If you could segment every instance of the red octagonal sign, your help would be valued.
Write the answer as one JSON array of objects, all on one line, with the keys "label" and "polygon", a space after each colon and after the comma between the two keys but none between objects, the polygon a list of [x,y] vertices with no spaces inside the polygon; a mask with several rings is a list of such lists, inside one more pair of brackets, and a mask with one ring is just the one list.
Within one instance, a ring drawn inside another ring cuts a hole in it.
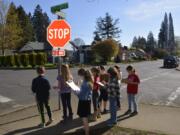
[{"label": "red octagonal sign", "polygon": [[48,26],[47,31],[47,40],[51,45],[53,47],[63,47],[70,41],[71,35],[71,29],[69,24],[64,20],[55,20]]}]

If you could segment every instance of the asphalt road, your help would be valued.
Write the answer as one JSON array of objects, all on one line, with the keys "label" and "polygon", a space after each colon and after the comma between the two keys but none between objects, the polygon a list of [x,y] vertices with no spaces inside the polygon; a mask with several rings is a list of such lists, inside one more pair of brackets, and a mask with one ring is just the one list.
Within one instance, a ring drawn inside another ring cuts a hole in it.
[{"label": "asphalt road", "polygon": [[[161,68],[162,64],[161,60],[157,61],[151,61],[136,63],[133,64],[136,70],[139,75],[141,80],[140,91],[138,97],[138,101],[141,103],[159,105],[176,106],[180,107],[180,71],[173,69],[165,69]],[[33,70],[0,70],[0,114],[30,105],[35,103],[34,99],[34,95],[32,93],[30,88],[32,79],[36,76],[36,72]],[[46,74],[52,85],[56,82],[57,70],[48,70]],[[124,84],[121,89],[122,101],[126,103],[126,87]],[[127,64],[120,64],[124,77],[128,76],[125,70]],[[77,78],[77,68],[70,69],[76,81]],[[53,90],[51,92],[51,98],[57,99],[57,92]],[[73,98],[77,98],[74,95]]]}]

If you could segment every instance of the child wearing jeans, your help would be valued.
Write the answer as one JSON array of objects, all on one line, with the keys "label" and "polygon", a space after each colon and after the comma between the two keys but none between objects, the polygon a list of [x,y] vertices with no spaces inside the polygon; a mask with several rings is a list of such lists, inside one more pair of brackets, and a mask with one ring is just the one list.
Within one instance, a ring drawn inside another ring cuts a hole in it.
[{"label": "child wearing jeans", "polygon": [[128,109],[125,113],[125,115],[129,115],[129,113],[132,117],[133,116],[138,114],[137,96],[138,92],[138,85],[140,84],[140,80],[138,76],[135,72],[135,70],[130,64],[126,69],[128,73],[128,77],[127,79],[123,79],[123,82],[126,83],[127,83],[127,87],[128,103]]},{"label": "child wearing jeans", "polygon": [[81,69],[78,71],[78,75],[81,77],[83,81],[80,88],[80,91],[81,92],[77,93],[79,100],[78,106],[78,110],[77,114],[81,117],[83,122],[85,133],[85,135],[89,135],[89,131],[88,116],[90,116],[91,112],[91,102],[92,94],[93,84],[93,80],[91,72],[89,70],[87,71],[83,70],[85,69]]},{"label": "child wearing jeans", "polygon": [[93,84],[92,99],[93,103],[94,113],[92,119],[92,121],[97,121],[97,118],[101,118],[100,112],[99,99],[99,94],[100,96],[99,91],[99,85],[100,84],[96,83],[100,81],[100,73],[99,69],[94,67],[94,68],[91,69],[91,71],[93,75],[93,82],[94,80]]},{"label": "child wearing jeans", "polygon": [[[119,66],[117,65],[116,65],[113,67],[117,70],[119,77],[119,86],[121,89],[121,83],[122,77],[122,73]],[[117,102],[118,110],[121,110],[121,103],[120,98],[122,97],[117,97]]]},{"label": "child wearing jeans", "polygon": [[111,68],[108,69],[108,74],[109,72],[110,77],[109,81],[107,85],[108,89],[109,102],[110,110],[110,120],[108,122],[108,126],[112,126],[116,124],[117,122],[117,97],[121,96],[120,95],[119,89],[120,90],[119,84],[118,80],[119,81],[118,73],[116,69],[111,67]]}]

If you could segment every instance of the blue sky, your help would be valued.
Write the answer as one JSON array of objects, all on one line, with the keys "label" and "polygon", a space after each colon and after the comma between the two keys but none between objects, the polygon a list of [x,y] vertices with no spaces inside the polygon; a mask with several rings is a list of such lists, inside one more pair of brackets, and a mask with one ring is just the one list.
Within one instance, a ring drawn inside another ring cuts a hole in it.
[{"label": "blue sky", "polygon": [[72,30],[72,39],[79,37],[84,40],[86,44],[90,44],[93,39],[93,31],[95,30],[96,20],[99,16],[104,16],[107,11],[115,18],[119,18],[120,21],[119,26],[122,30],[120,40],[123,45],[130,45],[134,36],[142,36],[146,37],[150,30],[154,33],[155,38],[157,38],[161,23],[164,17],[164,12],[171,12],[174,20],[174,27],[176,36],[180,36],[180,0],[65,0],[9,0],[14,2],[17,6],[22,5],[26,11],[33,13],[36,6],[38,3],[42,7],[43,11],[48,12],[47,13],[51,20],[56,19],[56,16],[50,12],[50,7],[60,3],[69,2],[69,8],[63,11],[67,14],[67,20],[71,26]]}]

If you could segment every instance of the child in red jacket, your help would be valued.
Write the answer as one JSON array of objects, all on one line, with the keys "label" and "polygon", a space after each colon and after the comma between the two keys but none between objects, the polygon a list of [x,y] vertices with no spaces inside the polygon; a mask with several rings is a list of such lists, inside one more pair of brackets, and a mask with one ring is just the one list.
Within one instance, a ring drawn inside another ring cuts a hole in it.
[{"label": "child in red jacket", "polygon": [[[135,72],[135,70],[130,64],[126,69],[128,73],[128,77],[127,79],[123,79],[122,82],[127,83],[127,87],[128,103],[128,109],[125,113],[125,115],[131,114],[129,115],[133,116],[138,114],[137,96],[138,92],[138,85],[140,84],[140,80],[138,76]],[[132,108],[133,106],[133,110]]]}]

